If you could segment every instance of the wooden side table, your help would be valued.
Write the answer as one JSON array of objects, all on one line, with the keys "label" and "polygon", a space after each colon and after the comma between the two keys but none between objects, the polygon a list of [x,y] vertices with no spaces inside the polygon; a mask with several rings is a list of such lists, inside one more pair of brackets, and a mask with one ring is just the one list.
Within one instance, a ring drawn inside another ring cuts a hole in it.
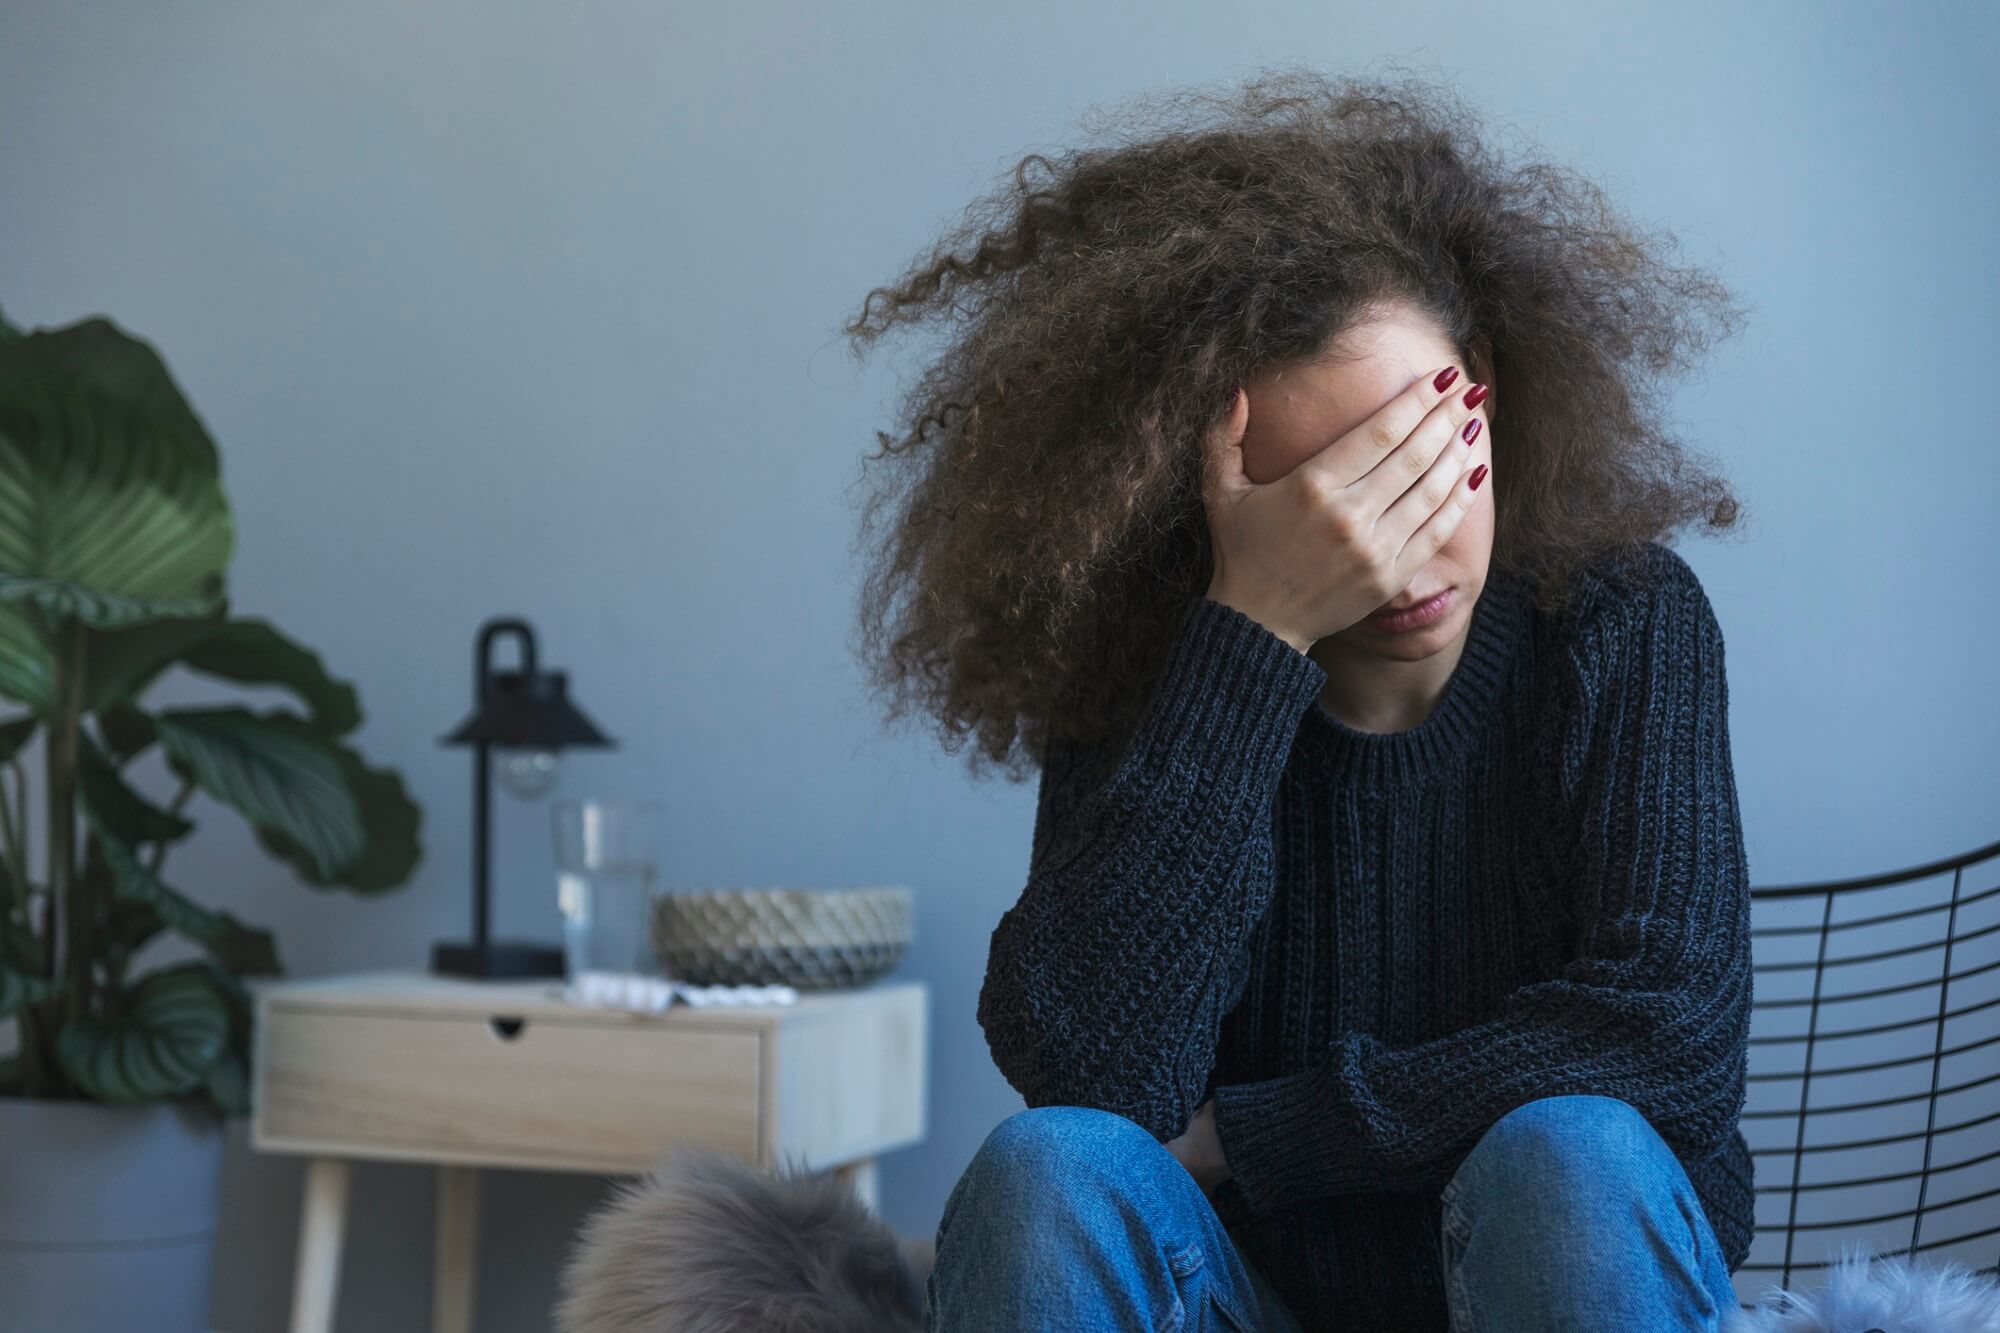
[{"label": "wooden side table", "polygon": [[352,1158],[428,1162],[439,1165],[432,1322],[434,1333],[470,1333],[479,1167],[500,1167],[634,1174],[648,1169],[670,1145],[686,1143],[726,1149],[765,1166],[794,1161],[842,1173],[871,1207],[876,1203],[875,1162],[880,1154],[918,1142],[925,1133],[927,989],[919,983],[883,983],[848,991],[805,993],[792,1005],[672,1008],[657,1015],[593,1009],[562,1002],[559,982],[462,979],[419,972],[382,972],[259,984],[251,1140],[257,1150],[308,1155],[291,1333],[331,1333]]}]

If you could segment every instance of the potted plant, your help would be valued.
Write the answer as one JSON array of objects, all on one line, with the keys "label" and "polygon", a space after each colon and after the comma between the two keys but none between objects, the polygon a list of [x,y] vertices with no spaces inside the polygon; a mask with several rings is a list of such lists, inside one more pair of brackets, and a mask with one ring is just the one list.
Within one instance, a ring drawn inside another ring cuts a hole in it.
[{"label": "potted plant", "polygon": [[[197,790],[246,818],[263,847],[310,885],[375,895],[405,882],[420,858],[419,813],[394,770],[369,767],[347,739],[362,720],[354,688],[263,618],[230,616],[223,579],[235,536],[213,443],[152,347],[101,318],[25,333],[0,320],[0,1053],[0,1328],[206,1328],[223,1118],[248,1114],[253,1009],[244,979],[282,971],[272,934],[203,903],[167,870],[167,851],[195,828],[183,811]],[[282,690],[298,707],[147,708],[141,696],[171,666],[221,680]],[[162,761],[175,787],[162,803],[141,792],[133,765],[147,755]]]}]

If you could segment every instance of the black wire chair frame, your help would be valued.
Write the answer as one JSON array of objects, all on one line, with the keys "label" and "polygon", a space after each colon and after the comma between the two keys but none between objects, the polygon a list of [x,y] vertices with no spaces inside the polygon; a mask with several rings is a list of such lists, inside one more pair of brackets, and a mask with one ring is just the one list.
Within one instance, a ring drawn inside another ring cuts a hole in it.
[{"label": "black wire chair frame", "polygon": [[[2000,1235],[2000,841],[1971,852],[1898,871],[1844,880],[1751,888],[1754,991],[1748,1100],[1740,1120],[1757,1172],[1758,1224],[1752,1250],[1737,1274],[1774,1273],[1787,1290],[1794,1272],[1827,1268],[1839,1243],[1862,1241],[1878,1254],[1939,1252],[1983,1273],[2000,1273],[1995,1237]],[[1985,1167],[1987,1188],[1963,1188],[1958,1177]],[[1807,1238],[1819,1240],[1817,1257],[1799,1253]],[[1782,1208],[1782,1224],[1765,1216]]]}]

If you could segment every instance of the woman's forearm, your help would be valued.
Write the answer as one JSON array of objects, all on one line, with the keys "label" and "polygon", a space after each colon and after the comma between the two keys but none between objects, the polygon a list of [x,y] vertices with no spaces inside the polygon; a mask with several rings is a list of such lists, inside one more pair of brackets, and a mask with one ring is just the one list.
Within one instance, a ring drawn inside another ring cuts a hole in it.
[{"label": "woman's forearm", "polygon": [[999,1067],[1030,1105],[1090,1105],[1119,1112],[1168,1141],[1184,1132],[1212,1068],[1220,1024],[1240,993],[1243,949],[1271,894],[1271,807],[1301,717],[1326,681],[1319,665],[1239,611],[1204,598],[1193,602],[1138,729],[1117,761],[1058,743],[1044,766],[1030,870],[1022,895],[994,931],[977,1015]]}]

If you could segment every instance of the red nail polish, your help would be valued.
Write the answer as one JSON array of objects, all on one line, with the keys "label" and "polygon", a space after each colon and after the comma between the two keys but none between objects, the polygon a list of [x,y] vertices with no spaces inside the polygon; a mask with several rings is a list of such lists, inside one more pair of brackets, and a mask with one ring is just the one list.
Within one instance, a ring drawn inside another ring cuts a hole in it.
[{"label": "red nail polish", "polygon": [[1470,447],[1480,432],[1482,419],[1475,417],[1469,420],[1466,426],[1462,431],[1462,435],[1466,444]]},{"label": "red nail polish", "polygon": [[1469,483],[1470,489],[1477,490],[1488,471],[1487,465],[1481,464],[1474,470]]},{"label": "red nail polish", "polygon": [[1459,370],[1455,367],[1448,367],[1436,376],[1433,381],[1434,389],[1441,393],[1451,385],[1457,377]]},{"label": "red nail polish", "polygon": [[1487,396],[1489,392],[1488,386],[1484,384],[1475,384],[1466,391],[1464,398],[1465,407],[1476,408]]}]

